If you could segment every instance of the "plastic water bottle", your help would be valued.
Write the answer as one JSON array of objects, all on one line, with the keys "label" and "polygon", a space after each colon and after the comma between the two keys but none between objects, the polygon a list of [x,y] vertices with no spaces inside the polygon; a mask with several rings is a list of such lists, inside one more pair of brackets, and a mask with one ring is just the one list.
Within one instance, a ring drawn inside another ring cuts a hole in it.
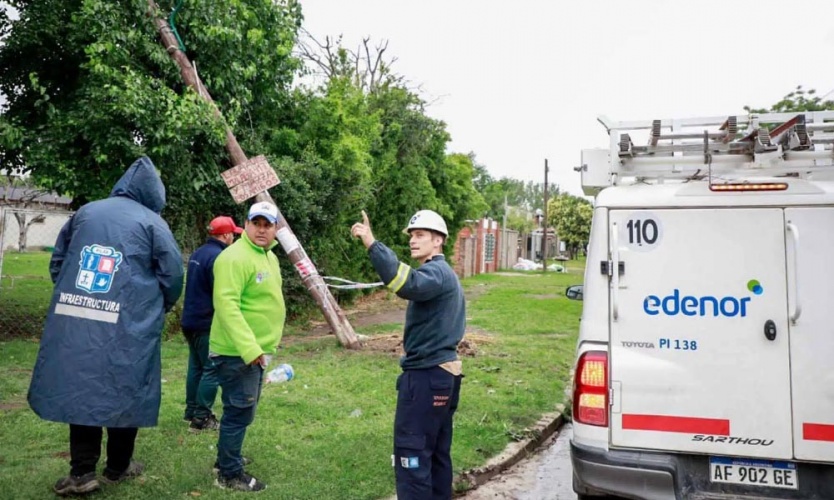
[{"label": "plastic water bottle", "polygon": [[280,383],[292,380],[294,376],[294,372],[292,366],[288,364],[281,364],[267,373],[266,378],[266,383]]}]

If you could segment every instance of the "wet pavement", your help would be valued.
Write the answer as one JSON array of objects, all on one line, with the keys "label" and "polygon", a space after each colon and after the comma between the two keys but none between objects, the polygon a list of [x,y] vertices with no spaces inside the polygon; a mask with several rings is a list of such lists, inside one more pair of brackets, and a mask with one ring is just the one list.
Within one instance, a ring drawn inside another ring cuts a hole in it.
[{"label": "wet pavement", "polygon": [[576,500],[577,497],[572,488],[572,472],[569,452],[570,424],[566,424],[558,433],[547,440],[530,456],[478,488],[461,497],[467,500]]}]

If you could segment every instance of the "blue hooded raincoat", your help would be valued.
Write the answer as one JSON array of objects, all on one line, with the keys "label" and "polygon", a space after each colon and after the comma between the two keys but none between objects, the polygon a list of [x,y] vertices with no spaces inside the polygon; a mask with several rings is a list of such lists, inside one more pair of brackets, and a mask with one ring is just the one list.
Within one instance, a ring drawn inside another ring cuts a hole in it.
[{"label": "blue hooded raincoat", "polygon": [[55,286],[28,395],[28,401],[35,413],[45,420],[81,425],[107,427],[149,427],[157,424],[161,395],[161,336],[165,313],[175,304],[182,290],[183,266],[180,251],[167,224],[159,215],[165,203],[165,188],[150,159],[142,157],[131,166],[116,184],[108,198],[86,204],[64,225],[58,237],[50,264],[50,274]]}]

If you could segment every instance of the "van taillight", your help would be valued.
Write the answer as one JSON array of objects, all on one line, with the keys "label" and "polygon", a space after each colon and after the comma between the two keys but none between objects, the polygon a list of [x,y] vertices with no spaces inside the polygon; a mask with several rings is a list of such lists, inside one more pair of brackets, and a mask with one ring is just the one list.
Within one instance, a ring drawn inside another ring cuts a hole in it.
[{"label": "van taillight", "polygon": [[582,424],[608,427],[608,366],[607,353],[602,351],[590,351],[582,354],[578,360],[574,383],[573,408],[573,419],[577,422]]}]

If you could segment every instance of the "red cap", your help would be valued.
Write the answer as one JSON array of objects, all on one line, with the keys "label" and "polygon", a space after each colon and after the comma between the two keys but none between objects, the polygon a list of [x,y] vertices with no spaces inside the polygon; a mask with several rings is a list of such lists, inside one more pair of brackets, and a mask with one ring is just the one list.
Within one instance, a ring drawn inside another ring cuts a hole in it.
[{"label": "red cap", "polygon": [[241,234],[244,230],[237,226],[232,218],[227,216],[218,216],[211,221],[208,227],[209,235],[220,235],[230,233]]}]

